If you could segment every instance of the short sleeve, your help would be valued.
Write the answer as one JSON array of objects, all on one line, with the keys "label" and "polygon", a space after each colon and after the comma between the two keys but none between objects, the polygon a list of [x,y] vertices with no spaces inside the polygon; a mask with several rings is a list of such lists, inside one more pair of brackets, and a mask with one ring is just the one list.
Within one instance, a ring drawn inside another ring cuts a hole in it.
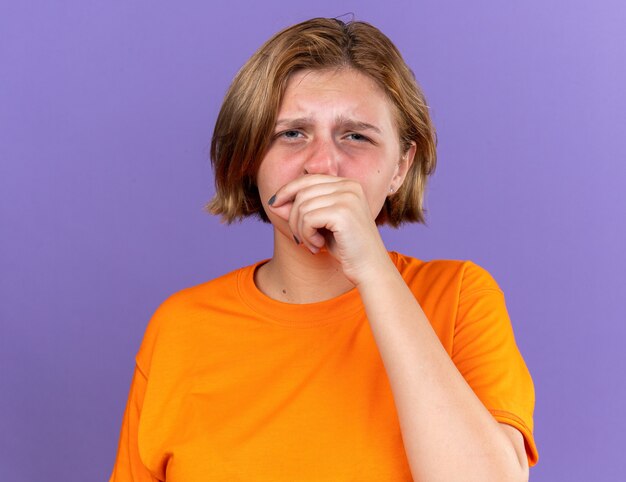
[{"label": "short sleeve", "polygon": [[110,478],[110,482],[157,482],[160,480],[153,476],[142,462],[139,455],[138,438],[138,427],[147,381],[145,376],[137,366],[134,372],[127,404],[123,419],[115,464]]},{"label": "short sleeve", "polygon": [[491,275],[483,268],[467,260],[464,266],[455,325],[452,356],[453,361],[474,392],[497,421],[513,426],[521,432],[524,436],[529,465],[535,465],[539,459],[533,435],[533,415],[535,400],[534,385],[528,369],[516,344],[503,293]]}]

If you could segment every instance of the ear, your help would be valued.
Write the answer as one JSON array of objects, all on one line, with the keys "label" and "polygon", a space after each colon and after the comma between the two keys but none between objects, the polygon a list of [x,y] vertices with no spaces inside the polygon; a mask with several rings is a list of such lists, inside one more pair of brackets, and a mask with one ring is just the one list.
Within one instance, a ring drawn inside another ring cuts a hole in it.
[{"label": "ear", "polygon": [[400,159],[396,172],[392,180],[392,186],[393,192],[397,192],[401,186],[409,170],[413,163],[414,158],[416,151],[416,146],[415,142],[411,142],[411,144],[409,148]]}]

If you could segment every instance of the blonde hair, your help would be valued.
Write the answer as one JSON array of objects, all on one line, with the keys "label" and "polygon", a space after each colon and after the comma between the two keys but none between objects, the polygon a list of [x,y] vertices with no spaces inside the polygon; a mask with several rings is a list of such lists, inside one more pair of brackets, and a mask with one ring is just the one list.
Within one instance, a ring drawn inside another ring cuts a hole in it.
[{"label": "blonde hair", "polygon": [[415,142],[416,150],[413,162],[404,182],[397,192],[388,197],[377,219],[377,223],[397,226],[404,222],[425,223],[423,204],[427,177],[433,173],[436,165],[436,137],[425,99],[413,75],[395,46],[381,31],[366,22],[354,21],[346,23],[338,19],[315,18],[282,30],[262,45],[238,72],[227,92],[215,125],[211,146],[211,158],[215,175],[216,195],[205,207],[209,212],[220,216],[228,223],[255,215],[268,222],[256,185],[256,173],[270,143],[281,101],[290,75],[297,71],[336,68],[352,68],[374,79],[386,94],[396,110],[396,121],[403,153]]}]

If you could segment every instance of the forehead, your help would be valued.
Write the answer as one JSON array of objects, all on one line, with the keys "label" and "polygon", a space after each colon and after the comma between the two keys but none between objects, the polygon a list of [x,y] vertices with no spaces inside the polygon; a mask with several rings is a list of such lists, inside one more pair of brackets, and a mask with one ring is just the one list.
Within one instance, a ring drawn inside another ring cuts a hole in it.
[{"label": "forehead", "polygon": [[336,67],[334,68],[312,69],[301,69],[291,73],[288,78],[287,86],[293,88],[303,84],[310,86],[323,84],[336,85],[338,86],[347,83],[356,83],[365,88],[383,93],[383,91],[373,78],[366,74],[360,71],[350,67]]},{"label": "forehead", "polygon": [[366,121],[390,122],[395,125],[395,107],[383,90],[374,79],[354,69],[348,68],[335,68],[322,70],[303,70],[294,72],[289,78],[279,109],[279,118],[286,115],[291,116],[295,115],[310,117],[314,114],[318,116],[331,115],[342,117],[364,116],[369,119],[355,119]]}]

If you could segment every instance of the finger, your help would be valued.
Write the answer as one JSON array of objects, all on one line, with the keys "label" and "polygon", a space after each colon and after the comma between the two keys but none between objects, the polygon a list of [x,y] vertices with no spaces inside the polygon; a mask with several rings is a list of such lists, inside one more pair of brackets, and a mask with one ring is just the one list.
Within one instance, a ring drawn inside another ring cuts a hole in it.
[{"label": "finger", "polygon": [[318,252],[321,248],[326,247],[331,253],[335,243],[335,232],[337,228],[337,220],[335,219],[337,211],[336,206],[331,204],[310,210],[303,214],[301,218],[299,232],[302,243],[313,252]]},{"label": "finger", "polygon": [[294,203],[290,215],[289,222],[290,228],[295,235],[309,248],[313,247],[320,248],[324,245],[325,241],[323,236],[319,235],[316,228],[324,226],[317,226],[311,229],[304,229],[307,225],[307,217],[311,211],[313,211],[331,206],[340,199],[340,194],[334,193],[312,197],[301,202],[299,194]]},{"label": "finger", "polygon": [[287,221],[290,229],[294,236],[294,238],[298,244],[304,244],[311,252],[316,253],[323,245],[323,239],[316,239],[314,242],[310,237],[304,238],[301,233],[302,219],[306,211],[303,211],[301,202],[296,208],[296,202],[291,203],[291,210]]},{"label": "finger", "polygon": [[[293,221],[292,213],[299,211],[299,206],[303,203],[315,198],[335,193],[357,191],[360,187],[358,182],[347,179],[330,176],[320,175],[308,175],[306,181],[292,182],[279,190],[276,195],[272,196],[270,209],[277,214],[284,220],[290,222]],[[295,194],[292,194],[292,190],[300,188]],[[292,229],[297,229],[293,223],[292,224]]]},{"label": "finger", "polygon": [[[272,204],[268,204],[272,212],[285,221],[289,221],[290,214],[292,209],[293,202],[286,202],[280,206],[276,207]],[[269,199],[272,201],[272,198]]]},{"label": "finger", "polygon": [[304,175],[284,185],[272,196],[268,202],[268,205],[275,209],[280,207],[289,202],[293,202],[298,194],[309,187],[335,183],[345,181],[345,179],[334,176],[322,175]]},{"label": "finger", "polygon": [[330,193],[342,182],[347,180],[333,176],[321,175],[305,175],[281,187],[268,201],[268,205],[272,212],[285,221],[289,222],[294,206],[300,202],[314,197]]},{"label": "finger", "polygon": [[373,221],[366,215],[364,217],[358,194],[352,191],[338,191],[327,195],[315,197],[302,203],[296,211],[294,207],[290,220],[290,228],[298,233],[299,238],[308,247],[320,248],[325,245],[331,249],[329,242],[333,245],[337,234],[344,237],[348,233],[354,233],[363,231],[363,224]]}]

